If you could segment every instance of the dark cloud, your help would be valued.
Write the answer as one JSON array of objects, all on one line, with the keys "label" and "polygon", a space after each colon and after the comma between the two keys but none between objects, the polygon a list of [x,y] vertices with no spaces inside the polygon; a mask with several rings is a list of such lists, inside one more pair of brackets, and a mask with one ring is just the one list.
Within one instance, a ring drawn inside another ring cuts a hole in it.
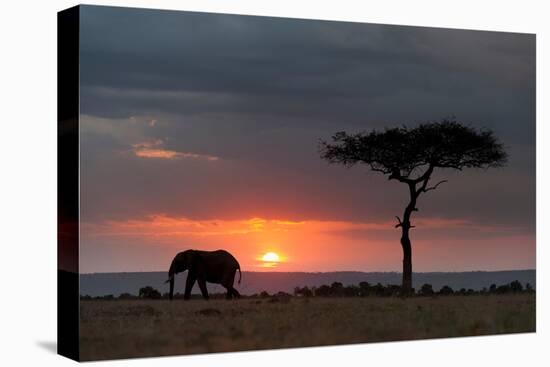
[{"label": "dark cloud", "polygon": [[[503,113],[514,111],[518,105],[534,103],[534,35],[482,32],[277,18],[100,7],[85,7],[82,15],[81,76],[83,101],[82,113],[123,118],[134,114],[156,112],[187,114],[214,111],[317,117],[332,120],[336,126],[342,119],[359,123],[395,120],[411,120],[473,110],[486,113],[487,99],[498,101],[516,100],[514,105],[502,104]],[[389,113],[387,103],[400,106],[401,113]]]},{"label": "dark cloud", "polygon": [[[93,124],[101,119],[102,129],[86,130],[83,136],[83,207],[89,220],[160,212],[197,218],[266,216],[290,218],[386,220],[401,212],[406,193],[402,186],[359,168],[347,169],[327,165],[318,158],[317,141],[339,130],[357,131],[454,115],[473,126],[493,128],[511,152],[510,164],[504,169],[486,172],[442,173],[452,178],[446,187],[422,199],[420,215],[467,218],[488,224],[534,227],[535,209],[535,35],[258,17],[83,6],[81,18],[81,111]],[[220,157],[218,162],[145,160],[131,155],[130,145],[161,138],[166,149]],[[147,125],[148,118],[158,120],[154,127]]]}]

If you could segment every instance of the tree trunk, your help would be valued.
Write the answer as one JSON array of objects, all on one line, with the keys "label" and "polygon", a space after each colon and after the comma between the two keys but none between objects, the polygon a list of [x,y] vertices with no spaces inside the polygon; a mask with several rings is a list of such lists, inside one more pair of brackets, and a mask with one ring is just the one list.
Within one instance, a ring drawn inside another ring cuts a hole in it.
[{"label": "tree trunk", "polygon": [[402,232],[401,243],[403,250],[403,263],[402,286],[402,291],[404,295],[410,295],[412,292],[412,254],[411,243],[409,237],[409,228],[403,227]]},{"label": "tree trunk", "polygon": [[402,286],[402,292],[406,297],[412,293],[412,248],[409,236],[409,231],[411,227],[410,218],[413,211],[416,211],[416,201],[418,194],[416,190],[416,185],[412,183],[409,184],[410,197],[410,201],[404,211],[403,220],[400,224],[402,228],[401,244],[403,251],[403,263]]}]

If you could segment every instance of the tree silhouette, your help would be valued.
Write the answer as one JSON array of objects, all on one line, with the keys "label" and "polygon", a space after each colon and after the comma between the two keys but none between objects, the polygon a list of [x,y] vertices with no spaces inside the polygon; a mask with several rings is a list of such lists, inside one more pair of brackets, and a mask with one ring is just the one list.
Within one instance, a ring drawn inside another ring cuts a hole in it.
[{"label": "tree silhouette", "polygon": [[388,128],[383,131],[373,130],[367,133],[348,134],[344,132],[339,132],[333,135],[331,144],[321,140],[320,147],[321,158],[329,162],[351,166],[358,164],[364,164],[373,171],[387,175],[389,180],[395,180],[408,186],[409,202],[404,211],[402,218],[396,216],[398,223],[395,227],[400,227],[402,232],[400,241],[403,251],[403,267],[402,290],[404,294],[410,294],[412,290],[412,251],[409,230],[414,227],[410,220],[413,212],[418,211],[417,202],[420,195],[436,189],[447,180],[445,179],[429,186],[434,170],[448,168],[461,171],[466,168],[479,168],[500,167],[507,162],[507,154],[502,145],[491,130],[478,130],[453,120],[444,119],[438,122],[427,122],[412,128],[404,127]]}]

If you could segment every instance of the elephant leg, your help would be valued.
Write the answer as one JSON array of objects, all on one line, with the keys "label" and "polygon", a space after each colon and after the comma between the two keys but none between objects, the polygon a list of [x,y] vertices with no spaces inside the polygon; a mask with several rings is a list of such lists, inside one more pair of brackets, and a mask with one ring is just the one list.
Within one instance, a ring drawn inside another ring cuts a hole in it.
[{"label": "elephant leg", "polygon": [[226,300],[227,299],[229,300],[233,298],[240,296],[238,293],[239,292],[235,293],[235,289],[233,287],[236,270],[235,269],[228,273],[227,272],[222,284],[227,290]]},{"label": "elephant leg", "polygon": [[192,289],[196,280],[194,276],[190,274],[189,273],[186,282],[184,297],[184,300],[189,300],[190,298]]},{"label": "elephant leg", "polygon": [[198,283],[203,297],[206,301],[207,299],[208,301],[209,297],[206,285],[206,281],[203,279],[198,279]]},{"label": "elephant leg", "polygon": [[241,295],[240,294],[235,288],[231,288],[232,296],[233,294],[234,298],[240,298]]}]

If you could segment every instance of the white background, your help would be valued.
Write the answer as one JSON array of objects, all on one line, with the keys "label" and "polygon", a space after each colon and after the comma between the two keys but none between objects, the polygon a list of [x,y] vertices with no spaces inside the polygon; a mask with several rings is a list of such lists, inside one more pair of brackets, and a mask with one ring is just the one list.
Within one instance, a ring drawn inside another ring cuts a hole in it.
[{"label": "white background", "polygon": [[[71,1],[3,1],[0,16],[0,194],[0,364],[4,366],[29,365],[69,365],[73,362],[55,354],[56,332],[56,11],[78,4]],[[150,366],[186,365],[191,366],[273,366],[306,364],[331,367],[340,364],[390,366],[463,366],[467,365],[536,366],[548,365],[550,358],[547,350],[550,343],[548,274],[550,265],[547,247],[549,227],[548,165],[544,165],[550,151],[547,107],[542,102],[548,102],[550,33],[545,1],[471,1],[467,0],[453,1],[361,1],[351,2],[340,0],[327,3],[299,1],[207,1],[89,1],[88,4],[101,4],[337,20],[537,33],[537,305],[537,333],[511,336],[481,337],[386,343],[333,347],[126,360],[100,363],[104,366]]]}]

